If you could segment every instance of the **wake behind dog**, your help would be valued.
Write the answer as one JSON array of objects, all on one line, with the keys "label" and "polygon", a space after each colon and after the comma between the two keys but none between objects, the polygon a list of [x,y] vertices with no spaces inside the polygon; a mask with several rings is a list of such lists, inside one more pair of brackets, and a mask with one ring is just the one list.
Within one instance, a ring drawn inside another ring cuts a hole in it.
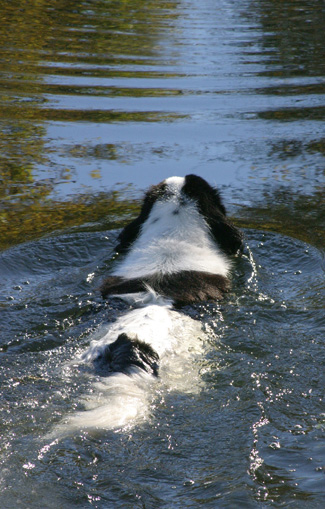
[{"label": "wake behind dog", "polygon": [[[179,390],[199,386],[198,372],[195,376],[194,358],[199,354],[204,334],[200,322],[191,318],[182,312],[183,306],[206,301],[217,301],[223,298],[230,288],[231,257],[242,249],[242,234],[229,220],[218,191],[199,176],[189,175],[185,177],[171,177],[150,188],[146,194],[139,216],[120,233],[117,251],[121,254],[113,271],[101,286],[102,297],[117,296],[130,304],[130,310],[109,327],[101,337],[92,341],[87,351],[81,356],[80,362],[89,364],[101,380],[94,385],[94,392],[85,402],[85,411],[73,414],[61,428],[66,430],[101,428],[112,429],[134,424],[147,418],[151,414],[155,383],[170,385]],[[187,378],[192,377],[189,385]]]}]

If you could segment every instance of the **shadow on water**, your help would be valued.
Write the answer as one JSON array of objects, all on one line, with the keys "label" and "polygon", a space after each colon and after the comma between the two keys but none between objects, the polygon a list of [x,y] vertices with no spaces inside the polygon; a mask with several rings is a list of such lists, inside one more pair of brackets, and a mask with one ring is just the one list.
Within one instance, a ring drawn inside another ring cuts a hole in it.
[{"label": "shadow on water", "polygon": [[[324,498],[323,362],[324,244],[324,40],[325,11],[323,2],[302,0],[138,1],[0,1],[0,275],[0,365],[0,465],[1,507],[252,507],[322,507]],[[138,212],[142,190],[171,174],[198,173],[220,188],[236,224],[244,228],[247,246],[243,258],[234,264],[233,290],[228,301],[218,305],[211,302],[185,311],[203,322],[208,335],[203,356],[195,365],[199,390],[193,393],[193,379],[184,379],[184,392],[158,384],[147,424],[114,432],[80,433],[57,442],[44,437],[68,414],[83,410],[86,398],[94,397],[94,374],[76,368],[72,362],[89,344],[90,338],[126,310],[118,301],[102,302],[96,290],[114,259],[117,230]]]}]

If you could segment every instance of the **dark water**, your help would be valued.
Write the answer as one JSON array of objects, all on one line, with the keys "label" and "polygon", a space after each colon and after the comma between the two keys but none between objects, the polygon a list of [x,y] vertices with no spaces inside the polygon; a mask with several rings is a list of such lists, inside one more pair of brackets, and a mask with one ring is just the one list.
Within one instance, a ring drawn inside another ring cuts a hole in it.
[{"label": "dark water", "polygon": [[[324,3],[317,1],[143,1],[131,2],[91,1],[17,2],[1,2],[0,46],[0,155],[0,378],[0,485],[1,507],[133,507],[322,507],[325,494],[324,389],[324,97],[325,86]],[[66,364],[88,345],[92,333],[123,311],[117,302],[103,303],[95,290],[111,264],[117,231],[136,210],[142,189],[172,174],[197,173],[220,187],[231,214],[246,233],[246,255],[235,264],[232,293],[228,301],[185,310],[200,319],[210,334],[204,355],[196,361],[200,390],[193,392],[190,372],[183,391],[158,384],[149,421],[131,430],[84,432],[56,441],[47,435],[68,413],[83,409],[83,396],[93,391],[93,376]]]}]

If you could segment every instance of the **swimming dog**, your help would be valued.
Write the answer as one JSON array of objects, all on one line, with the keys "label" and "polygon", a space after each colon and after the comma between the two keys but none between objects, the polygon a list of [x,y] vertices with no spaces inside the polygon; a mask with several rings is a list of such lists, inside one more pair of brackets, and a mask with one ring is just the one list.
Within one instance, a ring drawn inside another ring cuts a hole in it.
[{"label": "swimming dog", "polygon": [[[98,373],[105,376],[123,374],[129,381],[128,386],[133,388],[140,380],[159,377],[160,363],[170,353],[177,354],[178,349],[186,348],[186,343],[197,327],[197,323],[181,311],[183,306],[205,301],[217,301],[223,298],[230,288],[231,257],[242,249],[242,234],[229,220],[218,190],[197,175],[188,175],[184,177],[171,177],[150,188],[145,195],[139,216],[123,229],[118,238],[117,252],[120,254],[115,267],[102,284],[100,289],[103,297],[116,296],[130,304],[130,310],[109,327],[108,332],[100,339],[92,343],[81,359],[94,365]],[[173,370],[173,364],[168,369]]]}]

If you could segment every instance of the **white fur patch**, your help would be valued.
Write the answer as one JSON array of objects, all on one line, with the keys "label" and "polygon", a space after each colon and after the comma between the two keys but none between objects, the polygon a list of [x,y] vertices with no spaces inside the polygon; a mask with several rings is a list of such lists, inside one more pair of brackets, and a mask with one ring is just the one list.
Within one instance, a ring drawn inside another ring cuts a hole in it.
[{"label": "white fur patch", "polygon": [[189,200],[181,205],[177,194],[165,201],[157,201],[153,206],[148,218],[142,226],[139,236],[134,243],[131,250],[116,267],[112,274],[128,278],[140,277],[158,272],[165,274],[186,270],[204,271],[227,276],[230,269],[230,262],[222,253],[211,238],[208,226],[204,219],[199,213],[194,202]]},{"label": "white fur patch", "polygon": [[170,190],[176,194],[181,192],[182,187],[183,187],[185,182],[185,178],[184,177],[180,177],[174,176],[166,179],[165,182]]}]

